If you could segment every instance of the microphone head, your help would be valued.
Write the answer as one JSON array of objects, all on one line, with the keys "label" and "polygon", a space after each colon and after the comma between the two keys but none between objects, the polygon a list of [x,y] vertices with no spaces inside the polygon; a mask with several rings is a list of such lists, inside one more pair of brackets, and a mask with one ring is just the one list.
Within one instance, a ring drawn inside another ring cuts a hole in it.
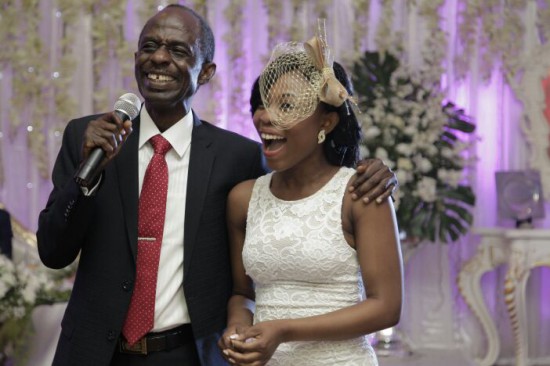
[{"label": "microphone head", "polygon": [[138,96],[132,93],[126,93],[121,96],[114,104],[114,110],[121,112],[125,114],[132,120],[137,117],[140,111],[141,107],[141,101]]}]

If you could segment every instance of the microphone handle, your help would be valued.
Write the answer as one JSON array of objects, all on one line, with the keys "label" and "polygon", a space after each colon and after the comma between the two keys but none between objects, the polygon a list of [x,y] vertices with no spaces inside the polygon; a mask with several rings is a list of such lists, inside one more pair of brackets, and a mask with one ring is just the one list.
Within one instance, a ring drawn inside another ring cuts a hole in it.
[{"label": "microphone handle", "polygon": [[[81,186],[88,187],[93,181],[97,174],[97,169],[105,156],[104,151],[98,147],[93,149],[85,162],[81,165],[79,169],[74,176],[74,180]],[[125,113],[119,110],[114,110],[117,115],[123,122],[129,119],[129,116]]]},{"label": "microphone handle", "polygon": [[75,181],[81,186],[88,187],[90,183],[92,183],[93,179],[96,175],[96,170],[99,165],[105,156],[104,151],[100,148],[93,149],[88,158],[80,167],[74,177]]}]

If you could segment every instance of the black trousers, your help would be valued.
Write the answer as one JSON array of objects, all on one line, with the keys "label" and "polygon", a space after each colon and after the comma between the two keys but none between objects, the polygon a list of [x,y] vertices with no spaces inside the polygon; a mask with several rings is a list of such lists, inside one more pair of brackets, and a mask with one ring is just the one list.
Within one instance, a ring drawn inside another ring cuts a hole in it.
[{"label": "black trousers", "polygon": [[201,366],[194,342],[189,342],[180,347],[165,351],[152,352],[146,355],[122,353],[116,350],[110,365],[113,366],[169,366],[173,365],[184,366]]}]

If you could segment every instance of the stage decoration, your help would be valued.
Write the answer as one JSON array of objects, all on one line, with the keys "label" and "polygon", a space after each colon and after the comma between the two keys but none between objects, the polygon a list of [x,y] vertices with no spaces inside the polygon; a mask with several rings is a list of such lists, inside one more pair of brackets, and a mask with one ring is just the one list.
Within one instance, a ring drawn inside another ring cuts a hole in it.
[{"label": "stage decoration", "polygon": [[353,0],[353,8],[355,16],[355,21],[353,24],[353,42],[355,53],[354,58],[356,59],[360,57],[362,52],[366,45],[366,41],[368,38],[368,28],[370,12],[370,0]]},{"label": "stage decoration", "polygon": [[[282,39],[285,39],[287,36],[285,32],[285,27],[282,26],[283,12],[283,3],[279,0],[263,0],[264,6],[266,8],[268,19],[267,28],[268,34],[267,45],[267,49],[270,50]],[[269,54],[265,57],[269,58]]]},{"label": "stage decoration", "polygon": [[327,10],[333,1],[331,0],[318,0],[314,2],[313,1],[314,7],[314,14],[318,19],[321,18],[325,18],[325,20],[328,16]]},{"label": "stage decoration", "polygon": [[207,5],[208,1],[206,0],[194,0],[189,6],[206,19],[208,19],[208,7]]},{"label": "stage decoration", "polygon": [[70,286],[67,282],[67,275],[72,275],[75,267],[69,266],[64,271],[56,272],[23,262],[15,263],[5,256],[0,254],[0,364],[8,357],[16,358],[19,363],[23,363],[25,356],[23,346],[32,332],[31,319],[32,310],[37,306],[47,304],[68,301],[70,293]]},{"label": "stage decoration", "polygon": [[[158,11],[159,11],[159,5],[157,0],[141,0],[140,2],[140,6],[138,7],[138,11],[139,19],[140,19],[139,23],[141,27],[144,26],[146,21],[154,14]],[[133,46],[137,47],[137,43]]]},{"label": "stage decoration", "polygon": [[375,35],[375,41],[376,49],[383,53],[387,51],[393,52],[400,44],[400,37],[392,31],[395,13],[393,8],[394,0],[380,0],[382,13],[379,22]]},{"label": "stage decoration", "polygon": [[[59,0],[57,3],[56,17],[59,23],[59,41],[58,48],[60,53],[55,56],[58,60],[56,67],[59,71],[54,83],[54,97],[55,109],[52,114],[52,118],[57,122],[51,124],[55,131],[62,131],[66,123],[69,119],[74,117],[77,112],[77,102],[71,90],[72,77],[77,63],[76,58],[71,49],[75,42],[75,34],[74,29],[80,21],[83,6],[89,5],[92,1],[80,2],[80,6],[75,6],[75,2],[71,0]],[[49,177],[49,170],[46,176]]]},{"label": "stage decoration", "polygon": [[394,197],[399,227],[408,237],[416,240],[447,243],[456,241],[467,232],[473,221],[472,212],[475,196],[470,186],[464,182],[464,172],[476,159],[467,156],[470,146],[475,126],[467,115],[453,103],[445,100],[438,83],[426,82],[421,73],[415,73],[399,63],[398,59],[390,53],[365,52],[364,56],[355,64],[352,73],[360,107],[363,112],[359,117],[362,121],[364,155],[381,159],[396,172],[400,186]]},{"label": "stage decoration", "polygon": [[425,0],[418,3],[417,13],[423,18],[426,25],[426,32],[429,36],[425,38],[421,53],[422,61],[421,72],[425,81],[429,82],[438,83],[445,72],[445,60],[448,47],[447,33],[439,25],[444,21],[438,12],[444,3],[444,0]]},{"label": "stage decoration", "polygon": [[[48,55],[40,35],[39,25],[43,17],[40,11],[40,3],[32,1],[27,1],[18,5],[15,1],[2,6],[2,25],[0,32],[0,41],[3,49],[0,64],[6,63],[10,67],[12,75],[12,96],[10,102],[9,119],[10,127],[8,137],[13,140],[19,132],[27,131],[27,144],[32,155],[37,168],[41,176],[47,177],[49,168],[46,158],[44,136],[42,131],[44,116],[49,116],[48,100],[42,96],[50,90]],[[19,15],[25,13],[25,18]]]},{"label": "stage decoration", "polygon": [[[296,41],[302,41],[303,39],[311,36],[311,34],[304,33],[304,29],[307,29],[307,24],[304,24],[301,14],[309,8],[311,9],[311,19],[320,18],[325,18],[330,17],[328,10],[334,0],[321,0],[309,3],[299,0],[291,0],[292,19],[287,26],[283,23],[284,15],[284,2],[277,0],[263,0],[264,6],[267,12],[268,22],[267,28],[268,32],[267,49],[272,50],[279,42]],[[268,53],[265,57],[265,64],[269,59],[270,55]]]},{"label": "stage decoration", "polygon": [[299,41],[305,38],[303,26],[302,22],[300,20],[300,14],[303,8],[304,4],[304,0],[291,0],[292,4],[292,10],[293,8],[292,14],[293,18],[290,25],[289,35],[290,41]]},{"label": "stage decoration", "polygon": [[247,85],[245,75],[247,68],[247,62],[243,45],[244,32],[243,34],[244,10],[245,0],[236,0],[230,2],[224,10],[224,15],[228,23],[229,27],[222,40],[227,44],[227,52],[231,68],[227,69],[230,76],[229,81],[230,88],[229,107],[228,115],[229,115],[236,131],[246,136],[250,122],[250,116],[248,104],[250,89]]},{"label": "stage decoration", "polygon": [[[94,58],[94,92],[93,97],[94,111],[108,111],[108,106],[122,94],[126,93],[129,89],[125,82],[133,77],[134,63],[128,60],[133,60],[137,45],[129,42],[125,39],[124,25],[126,12],[126,1],[110,0],[95,3],[91,8],[92,22],[92,39]],[[104,71],[115,64],[116,70],[120,74],[115,77],[112,73],[112,67],[110,74]],[[135,83],[132,78],[132,87],[130,91],[135,92]],[[119,84],[113,82],[119,80]],[[106,86],[116,86],[110,88]]]},{"label": "stage decoration", "polygon": [[[460,13],[459,12],[458,37],[462,49],[456,55],[455,62],[456,76],[460,79],[465,78],[472,61],[478,57],[481,70],[481,76],[485,82],[489,80],[495,67],[499,67],[506,73],[515,73],[523,48],[526,44],[524,22],[522,18],[529,0],[513,0],[509,1],[491,0],[458,0]],[[548,31],[548,24],[545,29]]]},{"label": "stage decoration", "polygon": [[550,124],[547,115],[550,104],[550,91],[544,87],[550,78],[550,42],[543,43],[537,40],[537,45],[532,50],[520,63],[515,74],[508,74],[507,79],[517,98],[524,106],[522,118],[520,122],[521,131],[529,149],[529,162],[530,168],[540,171],[545,201],[550,199]]}]

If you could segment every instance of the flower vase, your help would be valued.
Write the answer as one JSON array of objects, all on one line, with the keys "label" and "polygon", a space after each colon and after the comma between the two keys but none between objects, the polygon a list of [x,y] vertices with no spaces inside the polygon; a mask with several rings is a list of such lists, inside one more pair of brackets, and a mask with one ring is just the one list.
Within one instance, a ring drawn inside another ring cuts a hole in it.
[{"label": "flower vase", "polygon": [[[378,357],[386,357],[390,356],[395,357],[407,357],[412,355],[412,351],[405,334],[399,329],[399,325],[398,325],[381,330],[375,333],[371,343]],[[401,240],[401,248],[403,261],[404,267],[409,259],[417,250],[420,247],[421,241],[414,238],[406,238]]]}]

